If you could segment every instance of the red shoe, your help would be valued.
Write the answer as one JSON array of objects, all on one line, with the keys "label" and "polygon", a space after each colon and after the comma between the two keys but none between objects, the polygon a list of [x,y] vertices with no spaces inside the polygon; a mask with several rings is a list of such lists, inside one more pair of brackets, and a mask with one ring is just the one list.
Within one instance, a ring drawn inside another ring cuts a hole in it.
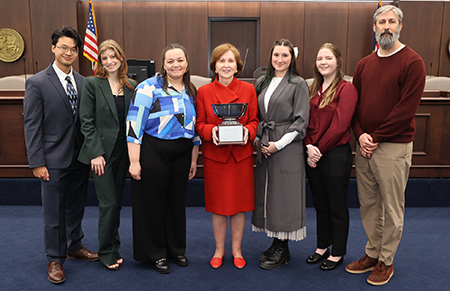
[{"label": "red shoe", "polygon": [[243,259],[245,258],[239,257],[233,258],[234,260],[234,264],[236,268],[241,269],[245,267],[246,263],[247,262]]},{"label": "red shoe", "polygon": [[215,269],[219,268],[220,267],[221,267],[223,260],[223,256],[222,258],[218,257],[213,257],[210,262],[211,267]]}]

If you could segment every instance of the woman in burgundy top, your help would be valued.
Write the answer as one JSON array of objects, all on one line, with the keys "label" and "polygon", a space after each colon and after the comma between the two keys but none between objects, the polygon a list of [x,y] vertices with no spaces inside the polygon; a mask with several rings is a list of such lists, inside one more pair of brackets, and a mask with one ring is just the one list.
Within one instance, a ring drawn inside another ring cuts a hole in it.
[{"label": "woman in burgundy top", "polygon": [[[317,248],[314,254],[307,258],[307,263],[316,263],[323,259],[328,258],[319,266],[323,270],[330,270],[341,264],[346,251],[349,223],[349,217],[347,203],[347,188],[352,165],[352,153],[350,145],[350,127],[357,100],[357,92],[354,86],[343,79],[342,58],[340,50],[332,44],[326,42],[318,51],[314,69],[315,75],[314,81],[310,88],[310,119],[304,143],[307,148],[307,164],[306,170],[316,210],[317,228]],[[328,248],[333,245],[331,256]]]}]

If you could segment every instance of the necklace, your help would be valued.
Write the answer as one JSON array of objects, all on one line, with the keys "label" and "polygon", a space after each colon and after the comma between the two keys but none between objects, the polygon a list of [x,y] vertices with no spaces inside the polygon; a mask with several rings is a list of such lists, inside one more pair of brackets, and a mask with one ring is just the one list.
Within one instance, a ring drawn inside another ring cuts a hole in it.
[{"label": "necklace", "polygon": [[119,82],[115,80],[108,79],[111,90],[113,95],[116,96],[120,94],[121,93],[123,89],[120,85],[120,82]]}]

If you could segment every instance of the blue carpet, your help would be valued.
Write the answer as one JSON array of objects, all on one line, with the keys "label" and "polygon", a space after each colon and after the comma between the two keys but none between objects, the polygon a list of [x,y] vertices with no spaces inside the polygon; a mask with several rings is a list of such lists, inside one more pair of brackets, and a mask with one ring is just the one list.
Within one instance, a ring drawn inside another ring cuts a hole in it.
[{"label": "blue carpet", "polygon": [[[450,207],[450,178],[437,178],[433,179],[429,178],[410,178],[407,186],[406,193],[406,207]],[[41,205],[40,188],[40,181],[35,178],[0,178],[0,205]],[[204,188],[203,179],[194,179],[189,181],[186,205],[195,207],[204,206]],[[356,179],[352,178],[349,183],[347,204],[351,208],[358,208],[359,204],[357,194]],[[98,205],[92,178],[89,183],[86,205],[91,206]],[[122,204],[125,206],[131,206],[131,198],[130,181],[128,178],[125,185]],[[306,207],[313,207],[312,199],[307,179],[306,181],[307,185],[306,190]]]},{"label": "blue carpet", "polygon": [[[65,261],[66,282],[59,286],[51,284],[47,279],[45,254],[43,248],[43,231],[41,206],[0,206],[0,245],[2,260],[0,267],[0,290],[186,290],[376,290],[449,290],[450,256],[445,249],[450,243],[450,208],[406,208],[404,234],[394,262],[395,273],[388,285],[381,287],[374,287],[366,284],[367,274],[355,275],[346,273],[343,266],[360,258],[364,253],[366,239],[359,215],[358,209],[350,209],[350,230],[347,254],[343,265],[332,271],[326,272],[320,270],[318,265],[306,265],[305,260],[315,249],[315,212],[313,208],[306,208],[308,238],[300,242],[290,243],[291,263],[273,271],[267,271],[260,268],[258,258],[260,253],[270,245],[271,240],[262,233],[251,232],[250,214],[247,215],[247,222],[243,244],[243,253],[247,261],[247,266],[241,271],[232,266],[230,234],[227,235],[225,263],[220,269],[214,270],[209,265],[209,261],[214,251],[214,240],[212,232],[210,213],[205,212],[204,207],[187,207],[187,256],[189,260],[189,267],[182,268],[170,263],[172,272],[167,275],[159,275],[146,264],[135,262],[132,257],[132,242],[131,207],[123,207],[120,231],[122,241],[121,252],[126,262],[117,273],[104,270],[100,263],[69,260]],[[85,235],[84,241],[92,251],[97,249],[97,229],[98,209],[94,207],[87,207],[83,224]]]}]

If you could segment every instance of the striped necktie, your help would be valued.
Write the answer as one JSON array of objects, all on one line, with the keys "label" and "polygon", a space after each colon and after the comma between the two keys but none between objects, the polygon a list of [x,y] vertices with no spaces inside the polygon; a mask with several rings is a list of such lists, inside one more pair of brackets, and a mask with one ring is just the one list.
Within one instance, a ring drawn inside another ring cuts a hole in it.
[{"label": "striped necktie", "polygon": [[74,87],[72,83],[71,78],[68,76],[67,75],[65,79],[67,82],[67,93],[69,98],[69,102],[72,108],[73,114],[74,115],[76,115],[77,107],[77,101],[78,97],[77,92]]}]

